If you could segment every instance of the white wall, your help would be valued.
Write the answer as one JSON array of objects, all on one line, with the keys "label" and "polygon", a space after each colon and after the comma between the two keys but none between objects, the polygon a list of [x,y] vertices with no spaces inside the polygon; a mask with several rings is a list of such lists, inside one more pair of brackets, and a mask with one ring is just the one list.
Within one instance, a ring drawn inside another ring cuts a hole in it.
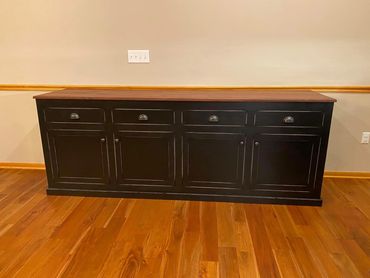
[{"label": "white wall", "polygon": [[[0,0],[0,84],[91,84],[152,85],[209,85],[213,86],[320,85],[370,85],[370,0],[282,0],[278,1],[256,0],[160,0],[154,1],[134,0],[76,0],[72,1],[52,0]],[[331,94],[339,100],[335,108],[327,165],[327,169],[342,171],[370,171],[369,146],[359,144],[361,131],[370,131],[370,95],[342,94]],[[32,98],[33,92],[0,92],[0,162],[42,162],[42,155],[34,102]],[[127,49],[151,49],[151,63],[144,65],[127,64]]]},{"label": "white wall", "polygon": [[32,96],[41,92],[12,92],[0,91],[0,162],[43,162],[43,158],[40,135],[38,125],[36,106]]},{"label": "white wall", "polygon": [[[72,1],[54,0],[0,0],[0,83],[73,84],[177,85],[370,85],[370,0],[282,0],[278,1],[264,0],[158,0],[154,1],[134,0],[76,0]],[[150,49],[152,62],[147,65],[127,65],[127,49]]]},{"label": "white wall", "polygon": [[370,144],[361,144],[361,136],[363,131],[370,131],[370,94],[325,94],[337,99],[339,101],[334,104],[334,110],[332,122],[326,166],[326,170],[339,171],[359,171],[370,172]]}]

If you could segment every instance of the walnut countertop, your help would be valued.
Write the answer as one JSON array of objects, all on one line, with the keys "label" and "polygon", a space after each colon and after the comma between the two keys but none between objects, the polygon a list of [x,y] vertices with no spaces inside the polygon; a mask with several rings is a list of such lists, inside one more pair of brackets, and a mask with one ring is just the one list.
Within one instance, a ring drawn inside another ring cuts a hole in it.
[{"label": "walnut countertop", "polygon": [[218,102],[334,102],[337,100],[309,90],[279,90],[271,89],[267,90],[257,89],[180,89],[150,89],[104,90],[89,90],[61,90],[34,96],[35,99],[54,100],[121,100],[144,101],[199,101],[203,102],[207,101]]}]

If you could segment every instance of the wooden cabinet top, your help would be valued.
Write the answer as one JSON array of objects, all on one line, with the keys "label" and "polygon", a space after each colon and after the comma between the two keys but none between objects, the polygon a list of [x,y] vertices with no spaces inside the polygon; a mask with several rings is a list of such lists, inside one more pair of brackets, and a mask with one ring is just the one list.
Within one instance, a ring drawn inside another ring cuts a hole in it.
[{"label": "wooden cabinet top", "polygon": [[215,102],[335,102],[336,100],[327,96],[308,90],[277,90],[273,89],[265,90],[260,89],[256,90],[248,89],[149,89],[128,89],[126,90],[64,90],[56,91],[35,96],[34,99],[65,100],[120,100],[143,101],[200,101],[204,102],[208,101]]}]

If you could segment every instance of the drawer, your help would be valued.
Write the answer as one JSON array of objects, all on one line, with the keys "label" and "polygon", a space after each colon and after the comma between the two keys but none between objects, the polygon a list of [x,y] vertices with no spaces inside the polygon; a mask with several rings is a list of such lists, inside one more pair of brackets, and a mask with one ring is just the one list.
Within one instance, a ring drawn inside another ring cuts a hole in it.
[{"label": "drawer", "polygon": [[45,118],[46,122],[53,123],[105,123],[105,111],[100,108],[76,108],[70,107],[66,108],[62,107],[50,107],[45,110]]},{"label": "drawer", "polygon": [[247,113],[242,110],[190,110],[182,112],[182,121],[184,125],[210,125],[231,126],[244,126],[247,121]]},{"label": "drawer", "polygon": [[269,110],[265,110],[256,112],[254,120],[254,124],[257,126],[274,127],[323,127],[324,114],[320,111],[291,111]]},{"label": "drawer", "polygon": [[166,109],[122,109],[118,108],[113,110],[113,122],[120,124],[131,124],[164,125],[170,125],[174,123],[174,111]]}]

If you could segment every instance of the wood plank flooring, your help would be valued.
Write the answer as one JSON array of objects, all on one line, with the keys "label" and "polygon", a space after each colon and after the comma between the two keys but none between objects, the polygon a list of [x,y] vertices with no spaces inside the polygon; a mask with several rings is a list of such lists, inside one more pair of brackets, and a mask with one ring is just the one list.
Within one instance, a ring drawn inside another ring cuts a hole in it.
[{"label": "wood plank flooring", "polygon": [[49,196],[45,194],[46,180],[44,171],[20,170],[0,170],[0,277],[167,277],[325,277],[370,277],[370,180],[326,179],[323,189],[324,207],[316,207],[177,201]]}]

